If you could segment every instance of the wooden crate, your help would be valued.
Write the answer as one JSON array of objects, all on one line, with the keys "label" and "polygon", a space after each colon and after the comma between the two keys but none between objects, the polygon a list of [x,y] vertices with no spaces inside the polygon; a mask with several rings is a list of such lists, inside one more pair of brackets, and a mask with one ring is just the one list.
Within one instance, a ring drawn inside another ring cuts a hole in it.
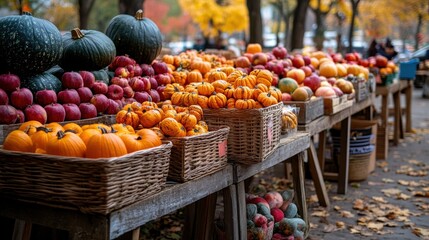
[{"label": "wooden crate", "polygon": [[344,95],[340,97],[330,98],[323,98],[324,104],[324,114],[327,115],[332,115],[343,110],[352,106],[354,100],[350,100],[348,99],[348,95]]},{"label": "wooden crate", "polygon": [[353,85],[355,90],[355,96],[356,102],[360,102],[366,100],[369,96],[369,86],[366,81],[356,81],[352,83],[354,84]]},{"label": "wooden crate", "polygon": [[324,103],[323,98],[319,97],[312,99],[309,101],[283,101],[284,104],[289,105],[296,105],[294,106],[301,108],[299,109],[298,120],[298,124],[303,125],[301,124],[306,124],[318,118],[324,114]]}]

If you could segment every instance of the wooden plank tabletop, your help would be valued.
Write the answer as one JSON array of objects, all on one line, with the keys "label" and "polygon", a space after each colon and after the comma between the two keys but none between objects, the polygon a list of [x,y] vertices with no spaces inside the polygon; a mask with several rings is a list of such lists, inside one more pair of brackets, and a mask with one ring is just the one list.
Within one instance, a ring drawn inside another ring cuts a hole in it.
[{"label": "wooden plank tabletop", "polygon": [[238,164],[234,166],[236,171],[233,171],[237,174],[234,177],[234,183],[240,182],[256,174],[277,164],[280,163],[309,148],[310,144],[310,136],[306,133],[299,132],[295,134],[296,135],[281,138],[279,146],[277,148],[267,159],[262,162],[250,165],[246,165]]}]

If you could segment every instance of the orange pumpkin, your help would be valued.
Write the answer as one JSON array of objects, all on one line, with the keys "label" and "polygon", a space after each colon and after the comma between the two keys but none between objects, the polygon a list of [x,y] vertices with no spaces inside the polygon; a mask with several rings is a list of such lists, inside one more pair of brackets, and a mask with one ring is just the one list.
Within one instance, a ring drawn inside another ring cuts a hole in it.
[{"label": "orange pumpkin", "polygon": [[114,129],[110,132],[113,132],[113,130],[117,132],[130,133],[135,133],[135,132],[134,128],[130,125],[129,125],[122,123],[116,123],[111,125],[111,129]]},{"label": "orange pumpkin", "polygon": [[196,93],[185,93],[183,96],[183,104],[184,106],[188,106],[198,104],[198,96],[200,96]]},{"label": "orange pumpkin", "polygon": [[145,112],[139,111],[136,112],[136,115],[137,113],[141,125],[145,128],[149,128],[153,127],[157,124],[163,119],[160,111],[156,110],[157,109],[153,109]]},{"label": "orange pumpkin", "polygon": [[50,137],[53,137],[57,134],[52,132],[52,129],[48,128],[42,126],[37,128],[37,132],[31,135],[31,141],[32,139],[34,149],[40,148],[46,151],[46,149],[47,143]]},{"label": "orange pumpkin", "polygon": [[213,92],[211,96],[209,97],[208,102],[208,107],[213,109],[217,109],[226,107],[227,103],[227,98],[224,94],[220,93]]},{"label": "orange pumpkin", "polygon": [[199,122],[202,119],[203,115],[203,110],[201,106],[199,105],[192,105],[188,107],[188,109],[189,113],[194,115],[197,119]]},{"label": "orange pumpkin", "polygon": [[141,104],[142,103],[138,102],[134,101],[136,102],[129,103],[125,105],[124,106],[122,109],[123,110],[128,110],[130,107],[132,111],[135,111],[140,110],[141,106]]},{"label": "orange pumpkin", "polygon": [[[61,156],[78,157],[84,157],[87,148],[84,142],[79,136],[74,133],[68,132],[58,131],[54,137],[50,137],[46,145],[46,153],[48,154]],[[94,151],[92,147],[89,152]]]},{"label": "orange pumpkin", "polygon": [[207,133],[209,130],[208,124],[204,121],[199,121],[197,125],[198,125],[204,128]]},{"label": "orange pumpkin", "polygon": [[128,153],[130,153],[158,146],[162,145],[161,144],[161,140],[157,134],[151,130],[149,129],[142,129],[137,132],[138,133],[132,134],[124,134],[120,136],[121,139],[124,143],[126,147]]},{"label": "orange pumpkin", "polygon": [[197,70],[203,75],[210,71],[211,69],[211,64],[209,62],[203,61],[193,61],[191,64],[191,69],[196,70]]},{"label": "orange pumpkin", "polygon": [[176,83],[184,86],[186,83],[188,75],[188,72],[183,70],[179,70],[181,71],[176,71],[172,72],[172,83]]},{"label": "orange pumpkin", "polygon": [[240,109],[253,109],[255,107],[255,103],[256,101],[252,99],[237,99],[235,103],[235,108]]},{"label": "orange pumpkin", "polygon": [[224,90],[223,94],[228,98],[233,98],[234,96],[235,88],[233,86],[229,86]]},{"label": "orange pumpkin", "polygon": [[199,95],[210,96],[211,94],[214,90],[214,86],[210,83],[206,82],[202,82],[197,88],[197,90]]},{"label": "orange pumpkin", "polygon": [[185,113],[181,118],[180,123],[184,126],[187,131],[191,130],[196,125],[198,121],[195,115],[189,113]]},{"label": "orange pumpkin", "polygon": [[208,107],[208,97],[206,96],[200,95],[198,96],[198,100],[197,104],[200,106],[202,107],[200,108],[207,109]]},{"label": "orange pumpkin", "polygon": [[86,157],[91,158],[105,158],[118,157],[127,154],[127,149],[124,143],[120,137],[116,134],[107,132],[107,130],[101,127],[102,134],[98,134],[94,135],[88,140],[87,147],[90,150],[86,152]]},{"label": "orange pumpkin", "polygon": [[164,134],[163,133],[159,127],[152,127],[154,128],[150,128],[161,140],[165,138]]},{"label": "orange pumpkin", "polygon": [[269,93],[263,93],[259,94],[258,98],[257,100],[265,107],[267,107],[278,103],[277,99],[268,92]]},{"label": "orange pumpkin", "polygon": [[233,87],[246,86],[250,88],[253,88],[256,84],[256,76],[252,75],[248,75],[244,74],[236,78],[233,85],[235,86]]},{"label": "orange pumpkin", "polygon": [[219,93],[224,93],[225,89],[229,86],[230,86],[232,85],[225,80],[217,80],[211,83],[213,86],[214,87],[214,91],[218,92]]},{"label": "orange pumpkin", "polygon": [[64,130],[63,126],[56,122],[52,122],[44,125],[46,128],[50,128],[55,135],[58,131],[65,131],[65,128]]},{"label": "orange pumpkin", "polygon": [[273,75],[269,70],[263,69],[255,69],[248,75],[254,75],[256,78],[256,84],[262,83],[268,87],[270,87],[272,84],[273,79]]},{"label": "orange pumpkin", "polygon": [[233,71],[237,70],[233,67],[234,62],[233,64],[233,61],[231,61],[231,65],[230,66],[222,67],[221,70],[223,72],[227,75],[227,78]]},{"label": "orange pumpkin", "polygon": [[171,99],[172,95],[177,92],[182,92],[184,91],[184,87],[181,85],[177,83],[173,83],[171,84],[167,84],[164,89],[163,94],[166,100],[167,99]]},{"label": "orange pumpkin", "polygon": [[101,134],[101,130],[97,128],[89,128],[84,130],[83,130],[81,134],[79,136],[83,141],[85,145],[87,145],[88,141],[92,136],[97,134]]},{"label": "orange pumpkin", "polygon": [[31,121],[27,121],[23,123],[22,123],[18,129],[19,130],[26,132],[29,136],[30,135],[34,134],[37,130],[37,128],[43,126],[43,124],[38,121],[34,120],[29,120]]},{"label": "orange pumpkin", "polygon": [[270,87],[269,89],[269,93],[274,97],[276,98],[278,102],[281,102],[282,100],[282,92],[280,91],[281,90],[275,87]]},{"label": "orange pumpkin", "polygon": [[166,63],[166,64],[170,64],[174,65],[174,56],[172,55],[166,54],[162,56],[162,61]]},{"label": "orange pumpkin", "polygon": [[71,131],[78,135],[82,132],[82,128],[78,124],[74,123],[68,123],[63,126],[63,127],[65,131]]},{"label": "orange pumpkin", "polygon": [[[14,130],[8,134],[4,140],[3,145],[3,149],[7,150],[25,152],[33,152],[35,148],[33,147],[33,143],[31,137],[25,132],[21,130]],[[31,126],[33,125],[28,125]]]},{"label": "orange pumpkin", "polygon": [[227,108],[230,109],[235,108],[235,105],[236,99],[232,98],[228,98],[227,103]]},{"label": "orange pumpkin", "polygon": [[186,83],[188,84],[194,82],[201,82],[203,79],[201,72],[197,70],[192,70],[194,71],[189,72],[187,77],[187,81]]},{"label": "orange pumpkin", "polygon": [[173,105],[182,106],[183,104],[183,97],[185,93],[186,92],[177,92],[173,93],[171,97],[171,101]]},{"label": "orange pumpkin", "polygon": [[258,43],[249,43],[246,48],[246,53],[250,53],[255,54],[253,53],[258,53],[262,52],[262,46]]},{"label": "orange pumpkin", "polygon": [[253,88],[253,92],[252,97],[253,99],[257,99],[258,95],[263,92],[268,92],[269,88],[265,85],[261,83],[258,84],[254,86],[256,87]]},{"label": "orange pumpkin", "polygon": [[186,130],[184,126],[173,118],[166,118],[160,122],[159,126],[164,135],[172,137],[182,137],[186,136]]},{"label": "orange pumpkin", "polygon": [[220,69],[220,68],[213,70],[207,73],[207,80],[211,83],[212,83],[217,80],[226,80],[227,78],[227,74]]},{"label": "orange pumpkin", "polygon": [[136,112],[132,111],[131,107],[130,107],[126,110],[120,110],[116,115],[116,121],[117,123],[126,124],[131,126],[135,129],[139,127],[140,121],[139,117]]},{"label": "orange pumpkin", "polygon": [[233,96],[236,100],[241,99],[248,99],[252,98],[252,93],[253,95],[252,89],[247,86],[240,86],[235,89]]}]

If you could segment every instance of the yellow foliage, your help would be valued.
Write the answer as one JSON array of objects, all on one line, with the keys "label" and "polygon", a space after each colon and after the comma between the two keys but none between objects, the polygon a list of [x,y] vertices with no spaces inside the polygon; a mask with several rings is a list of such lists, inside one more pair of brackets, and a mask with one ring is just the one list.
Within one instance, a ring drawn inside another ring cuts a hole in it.
[{"label": "yellow foliage", "polygon": [[213,37],[217,35],[219,31],[228,33],[232,33],[236,31],[241,31],[246,29],[248,25],[248,13],[245,0],[234,0],[228,1],[228,4],[220,6],[215,0],[196,1],[192,0],[179,0],[179,3],[182,9],[189,14],[195,23],[197,23],[205,36]]}]

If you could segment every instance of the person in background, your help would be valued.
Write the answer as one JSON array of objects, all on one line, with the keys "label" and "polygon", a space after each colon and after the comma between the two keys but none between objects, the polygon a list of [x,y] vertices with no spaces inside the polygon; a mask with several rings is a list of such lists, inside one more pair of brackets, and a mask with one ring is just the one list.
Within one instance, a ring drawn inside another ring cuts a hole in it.
[{"label": "person in background", "polygon": [[367,51],[367,57],[372,57],[377,55],[379,51],[379,46],[376,40],[377,39],[373,39],[371,42],[369,47]]},{"label": "person in background", "polygon": [[380,49],[380,54],[384,56],[389,60],[391,60],[397,56],[398,54],[398,53],[395,49],[390,39],[388,38],[387,37],[385,44],[384,43],[384,48]]},{"label": "person in background", "polygon": [[198,37],[195,41],[194,46],[193,44],[193,49],[198,50],[196,51],[201,51],[205,50],[204,41],[204,39],[200,37]]}]

